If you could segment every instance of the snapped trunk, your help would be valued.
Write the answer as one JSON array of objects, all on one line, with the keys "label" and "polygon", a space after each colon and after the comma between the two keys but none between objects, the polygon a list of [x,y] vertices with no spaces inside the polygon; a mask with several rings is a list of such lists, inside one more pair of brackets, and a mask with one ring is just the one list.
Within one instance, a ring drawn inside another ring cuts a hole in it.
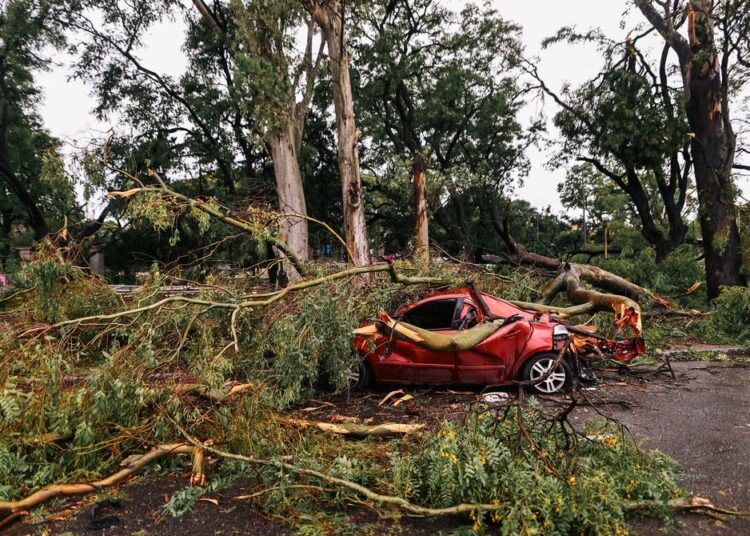
[{"label": "snapped trunk", "polygon": [[742,258],[740,238],[736,220],[735,189],[730,176],[734,160],[736,141],[727,113],[727,95],[723,93],[718,51],[715,44],[710,2],[706,0],[696,0],[697,7],[691,4],[688,20],[689,26],[688,31],[691,54],[681,62],[682,72],[686,95],[686,106],[687,118],[692,131],[691,153],[693,161],[699,204],[699,218],[703,240],[708,297],[712,299],[719,295],[722,286],[747,284],[741,272]]}]

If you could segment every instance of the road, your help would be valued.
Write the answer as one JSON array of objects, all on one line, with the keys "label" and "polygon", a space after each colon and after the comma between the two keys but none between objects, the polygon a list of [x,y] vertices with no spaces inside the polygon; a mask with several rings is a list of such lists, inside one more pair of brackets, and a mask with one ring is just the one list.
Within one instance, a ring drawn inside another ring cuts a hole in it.
[{"label": "road", "polygon": [[[619,385],[615,378],[605,380],[611,384],[603,387],[609,398],[621,398],[632,402],[635,406],[629,410],[619,406],[612,406],[613,415],[629,427],[634,436],[643,442],[645,447],[658,449],[676,459],[681,465],[684,472],[681,483],[690,493],[709,498],[718,506],[746,511],[750,511],[750,363],[732,362],[678,362],[673,364],[677,380],[673,382],[661,379],[641,384],[629,382],[627,386]],[[704,534],[739,535],[750,535],[750,518],[732,519],[721,522],[705,516],[680,515],[684,527],[675,533],[682,535]],[[658,525],[652,522],[634,522],[638,534],[659,534]]]}]

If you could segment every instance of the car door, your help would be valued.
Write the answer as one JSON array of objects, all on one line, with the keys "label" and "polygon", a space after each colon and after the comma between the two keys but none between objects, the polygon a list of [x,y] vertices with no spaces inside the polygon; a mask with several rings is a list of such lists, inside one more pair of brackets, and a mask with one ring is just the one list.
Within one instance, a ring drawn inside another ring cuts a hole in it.
[{"label": "car door", "polygon": [[[457,380],[459,384],[482,385],[495,385],[503,383],[506,379],[507,371],[514,360],[513,341],[524,336],[523,330],[517,328],[514,323],[500,328],[498,337],[493,336],[493,340],[479,345],[469,350],[458,352],[457,357]],[[479,314],[472,302],[467,300],[462,309],[460,325],[470,328],[474,323],[470,320]]]},{"label": "car door", "polygon": [[[432,384],[444,384],[453,383],[455,379],[456,352],[434,352],[423,348],[411,342],[394,338],[390,354],[381,358],[380,366],[384,379],[397,382]],[[400,321],[425,329],[439,333],[450,334],[455,332],[456,321],[460,316],[463,299],[457,298],[438,298],[422,302],[408,310],[401,316]]]}]

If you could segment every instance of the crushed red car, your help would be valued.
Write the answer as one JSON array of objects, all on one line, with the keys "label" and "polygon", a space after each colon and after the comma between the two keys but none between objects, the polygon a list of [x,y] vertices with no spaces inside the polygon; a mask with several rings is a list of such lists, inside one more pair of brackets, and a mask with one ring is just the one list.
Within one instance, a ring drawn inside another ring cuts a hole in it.
[{"label": "crushed red car", "polygon": [[[641,337],[625,340],[615,341],[571,325],[565,320],[552,314],[527,311],[499,298],[478,291],[472,284],[463,288],[434,295],[398,309],[393,316],[393,321],[447,335],[470,329],[491,319],[499,323],[499,329],[469,350],[455,351],[433,351],[394,333],[374,324],[367,324],[355,332],[354,346],[364,359],[352,379],[360,388],[372,381],[396,384],[487,385],[502,385],[521,380],[539,381],[531,387],[539,393],[548,394],[564,392],[569,389],[576,375],[585,381],[594,379],[589,365],[594,358],[606,358],[627,362],[646,351]],[[565,352],[564,358],[557,362],[561,349]],[[548,374],[549,369],[557,363],[556,369]]]}]

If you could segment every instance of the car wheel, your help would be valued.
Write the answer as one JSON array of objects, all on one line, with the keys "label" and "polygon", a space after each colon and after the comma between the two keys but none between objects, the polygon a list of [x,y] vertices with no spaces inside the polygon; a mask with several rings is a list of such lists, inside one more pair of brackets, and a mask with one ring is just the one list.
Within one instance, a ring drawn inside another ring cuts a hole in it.
[{"label": "car wheel", "polygon": [[350,390],[360,390],[366,388],[371,383],[373,374],[370,365],[364,360],[360,360],[357,365],[353,366],[349,373],[349,378],[348,378]]},{"label": "car wheel", "polygon": [[[571,388],[573,377],[573,369],[567,361],[563,358],[558,364],[554,371],[550,374],[542,381],[531,386],[532,390],[540,394],[555,394],[567,392]],[[553,353],[544,353],[533,357],[523,365],[520,379],[523,381],[534,381],[545,376],[549,370],[557,361],[558,355]]]}]

